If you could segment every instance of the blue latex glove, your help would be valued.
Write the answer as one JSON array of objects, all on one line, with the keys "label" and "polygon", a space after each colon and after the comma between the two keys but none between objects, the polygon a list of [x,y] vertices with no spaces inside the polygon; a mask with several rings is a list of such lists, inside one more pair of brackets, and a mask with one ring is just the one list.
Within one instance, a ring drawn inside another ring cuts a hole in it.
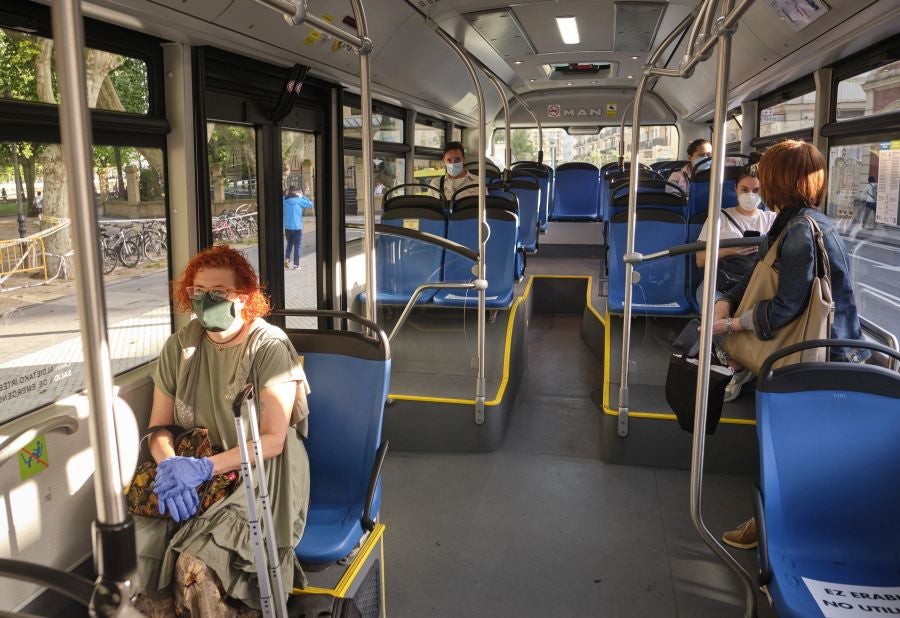
[{"label": "blue latex glove", "polygon": [[209,458],[199,458],[175,456],[158,463],[154,489],[159,488],[158,494],[168,491],[176,486],[181,486],[189,488],[195,488],[200,484],[211,479],[214,465]]},{"label": "blue latex glove", "polygon": [[182,491],[172,491],[164,497],[160,497],[159,502],[159,508],[160,514],[165,515],[167,509],[173,521],[177,523],[188,519],[196,514],[199,504],[199,497],[196,490],[192,488],[187,488]]},{"label": "blue latex glove", "polygon": [[212,462],[207,458],[196,458],[175,456],[160,462],[157,467],[157,472],[153,491],[158,496],[160,513],[164,515],[167,511],[176,523],[188,519],[196,513],[199,503],[199,497],[196,490],[198,485],[211,479],[213,468]]}]

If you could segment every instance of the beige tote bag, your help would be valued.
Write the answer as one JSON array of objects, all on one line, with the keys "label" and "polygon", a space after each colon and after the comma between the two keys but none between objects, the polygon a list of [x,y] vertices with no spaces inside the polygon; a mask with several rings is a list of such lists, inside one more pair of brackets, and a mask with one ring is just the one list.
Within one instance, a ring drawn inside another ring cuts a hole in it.
[{"label": "beige tote bag", "polygon": [[[815,220],[808,216],[804,216],[813,233],[816,265],[808,303],[804,310],[791,322],[775,330],[771,340],[760,340],[753,330],[739,331],[725,337],[724,348],[729,356],[757,376],[766,358],[777,351],[792,344],[810,340],[830,338],[834,307],[832,300],[829,259],[824,244],[823,234]],[[774,265],[778,247],[786,234],[786,230],[775,246],[770,248],[765,258],[756,265],[742,300],[734,315],[739,316],[753,308],[758,301],[771,299],[777,294],[778,272]],[[825,361],[827,352],[824,348],[803,350],[780,359],[773,365],[773,369],[786,365],[802,362]]]}]

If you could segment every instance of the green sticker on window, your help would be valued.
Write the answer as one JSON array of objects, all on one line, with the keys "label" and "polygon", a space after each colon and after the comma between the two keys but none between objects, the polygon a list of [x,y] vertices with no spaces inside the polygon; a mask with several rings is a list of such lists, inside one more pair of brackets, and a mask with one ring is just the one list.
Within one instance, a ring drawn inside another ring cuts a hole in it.
[{"label": "green sticker on window", "polygon": [[49,467],[49,463],[46,440],[44,434],[39,434],[34,440],[21,449],[18,454],[19,468],[20,476],[21,480],[25,480],[34,476],[44,471]]}]

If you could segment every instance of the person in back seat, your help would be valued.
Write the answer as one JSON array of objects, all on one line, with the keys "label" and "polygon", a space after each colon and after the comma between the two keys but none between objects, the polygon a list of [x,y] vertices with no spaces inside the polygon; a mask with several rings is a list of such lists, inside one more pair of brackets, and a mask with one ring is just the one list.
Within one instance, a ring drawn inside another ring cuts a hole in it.
[{"label": "person in back seat", "polygon": [[680,187],[683,191],[685,196],[689,194],[694,164],[700,159],[710,157],[712,153],[711,144],[706,138],[699,138],[692,141],[687,147],[688,163],[681,169],[674,172],[669,176],[668,181]]},{"label": "person in back seat", "polygon": [[[237,436],[231,403],[246,382],[254,384],[254,398],[259,411],[259,429],[283,580],[288,588],[306,582],[293,550],[304,531],[310,491],[309,460],[302,440],[307,434],[306,377],[286,333],[261,318],[269,312],[269,301],[262,292],[255,272],[242,253],[221,244],[194,255],[173,287],[173,303],[182,312],[192,312],[197,316],[166,341],[153,376],[155,386],[149,425],[149,449],[157,465],[153,490],[160,507],[146,515],[135,515],[138,567],[135,579],[136,607],[146,616],[188,615],[197,618],[254,614],[260,603],[252,541],[248,524],[247,499],[239,481],[241,462]],[[206,428],[208,442],[205,449],[200,438],[191,440],[198,450],[211,451],[208,456],[178,456],[183,440],[175,440],[182,430]]]},{"label": "person in back seat", "polygon": [[[774,212],[760,209],[760,183],[757,177],[757,166],[746,167],[740,175],[736,187],[738,202],[736,206],[722,210],[719,222],[720,240],[741,238],[750,235],[766,235],[776,216]],[[758,249],[754,247],[719,248],[716,287],[716,300],[720,299],[733,287],[739,284],[751,274],[756,264]],[[717,339],[714,343],[718,357],[728,363],[735,373],[726,388],[725,402],[731,402],[739,396],[742,386],[753,377],[748,370],[742,368],[724,354]],[[697,267],[705,268],[707,252],[701,251],[696,254]],[[701,241],[706,240],[707,226],[705,221],[696,240]],[[702,304],[703,288],[702,282],[696,291],[698,303]]]},{"label": "person in back seat", "polygon": [[[444,146],[442,158],[446,169],[445,175],[431,180],[430,185],[439,189],[449,203],[455,191],[469,185],[477,185],[478,177],[465,170],[464,163],[465,154],[463,145],[459,142],[449,142]],[[478,196],[477,187],[473,187],[460,192],[457,198],[473,195]]]}]

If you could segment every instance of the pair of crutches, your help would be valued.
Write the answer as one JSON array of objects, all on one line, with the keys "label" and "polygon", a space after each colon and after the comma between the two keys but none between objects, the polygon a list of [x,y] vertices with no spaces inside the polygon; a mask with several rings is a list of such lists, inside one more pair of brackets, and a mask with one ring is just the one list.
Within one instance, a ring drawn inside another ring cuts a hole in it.
[{"label": "pair of crutches", "polygon": [[[241,469],[247,502],[248,520],[258,576],[261,610],[264,618],[287,618],[287,610],[275,532],[260,439],[259,429],[252,384],[246,384],[234,399],[232,406],[237,437],[241,458]],[[261,529],[259,518],[242,413],[243,403],[246,402],[248,413],[255,458],[264,529]]]}]

